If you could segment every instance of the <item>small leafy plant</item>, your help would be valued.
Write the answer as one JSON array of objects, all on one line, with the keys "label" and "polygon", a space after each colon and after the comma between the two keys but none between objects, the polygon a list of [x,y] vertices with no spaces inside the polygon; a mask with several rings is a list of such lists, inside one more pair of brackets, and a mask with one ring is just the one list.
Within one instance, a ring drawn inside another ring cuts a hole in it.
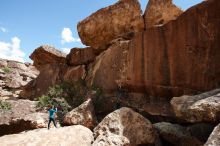
[{"label": "small leafy plant", "polygon": [[2,67],[4,68],[0,68],[2,69],[4,73],[11,73],[12,72],[12,68],[8,67]]},{"label": "small leafy plant", "polygon": [[12,107],[11,104],[5,101],[0,100],[0,109],[5,110],[11,110]]}]

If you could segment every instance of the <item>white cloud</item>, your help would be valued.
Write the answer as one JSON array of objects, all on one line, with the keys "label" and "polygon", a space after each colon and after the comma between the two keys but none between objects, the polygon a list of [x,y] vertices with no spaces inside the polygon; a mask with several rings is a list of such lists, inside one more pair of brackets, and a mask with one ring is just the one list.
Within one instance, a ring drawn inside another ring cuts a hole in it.
[{"label": "white cloud", "polygon": [[7,29],[3,27],[0,27],[0,29],[3,33],[7,32]]},{"label": "white cloud", "polygon": [[67,54],[69,54],[71,49],[72,48],[62,48],[62,51]]},{"label": "white cloud", "polygon": [[78,42],[82,41],[78,38],[74,38],[72,35],[72,32],[70,28],[63,28],[62,32],[61,33],[61,38],[62,38],[61,42],[62,44],[74,42]]},{"label": "white cloud", "polygon": [[21,40],[17,37],[14,37],[10,40],[13,42],[9,43],[8,43],[0,41],[0,58],[11,60],[15,60],[17,61],[24,62],[24,58],[23,58],[25,55],[24,51],[23,53],[22,50],[20,48],[20,44]]}]

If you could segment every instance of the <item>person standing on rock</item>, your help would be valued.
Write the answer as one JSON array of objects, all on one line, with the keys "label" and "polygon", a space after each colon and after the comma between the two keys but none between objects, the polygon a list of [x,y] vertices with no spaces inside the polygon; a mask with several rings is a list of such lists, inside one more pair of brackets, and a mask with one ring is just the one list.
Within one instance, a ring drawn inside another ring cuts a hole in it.
[{"label": "person standing on rock", "polygon": [[50,126],[51,120],[56,128],[57,128],[55,120],[55,113],[57,112],[57,108],[55,108],[50,105],[49,108],[48,113],[49,111],[49,118],[48,127],[48,131],[50,128]]}]

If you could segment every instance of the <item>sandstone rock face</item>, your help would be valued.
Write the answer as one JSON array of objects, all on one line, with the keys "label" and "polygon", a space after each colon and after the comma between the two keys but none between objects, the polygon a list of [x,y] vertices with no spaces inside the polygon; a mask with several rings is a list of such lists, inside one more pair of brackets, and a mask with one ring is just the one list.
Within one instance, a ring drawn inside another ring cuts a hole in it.
[{"label": "sandstone rock face", "polygon": [[62,83],[63,81],[68,82],[72,82],[76,81],[80,79],[84,79],[85,77],[85,67],[83,66],[69,67],[66,65],[48,64],[49,65],[44,65],[41,69],[39,76],[34,80],[24,87],[23,91],[21,92],[20,96],[24,98],[33,99],[37,98],[42,95],[46,93],[48,91],[49,87]]},{"label": "sandstone rock face", "polygon": [[158,132],[162,139],[166,140],[167,141],[171,144],[175,146],[203,146],[204,143],[200,141],[195,137],[193,137],[189,131],[185,127],[175,124],[168,123],[164,122],[160,123],[158,123],[154,124],[155,128],[159,131]]},{"label": "sandstone rock face", "polygon": [[67,113],[64,117],[63,123],[66,125],[82,125],[91,129],[93,129],[96,125],[97,124],[94,108],[92,102],[92,101],[93,100],[89,99],[86,101],[78,107]]},{"label": "sandstone rock face", "polygon": [[128,64],[126,66],[127,73],[122,82],[123,87],[127,89],[131,92],[144,92],[153,97],[166,97],[168,98],[185,94],[195,94],[199,92],[207,91],[219,87],[220,83],[220,64],[217,62],[220,62],[220,29],[219,25],[220,9],[220,1],[212,0],[210,1],[206,1],[188,10],[175,20],[161,27],[151,28],[147,29],[143,32],[136,34],[131,42],[128,52]]},{"label": "sandstone rock face", "polygon": [[78,23],[77,27],[79,35],[81,39],[81,40],[85,45],[90,46],[96,49],[102,49],[106,47],[112,40],[116,38],[120,35],[124,33],[131,32],[137,32],[143,30],[144,26],[143,19],[141,15],[141,9],[138,0],[120,0],[115,4],[105,8],[101,9],[93,14],[82,21]]},{"label": "sandstone rock face", "polygon": [[66,62],[66,58],[65,60],[66,55],[67,54],[65,54],[60,51],[59,51],[53,47],[48,45],[45,45],[41,46],[36,49],[35,50],[31,55],[30,57],[33,61],[34,62],[34,66],[38,68],[40,70],[43,65],[52,64],[65,64]]},{"label": "sandstone rock face", "polygon": [[220,115],[219,117],[220,109],[220,89],[216,89],[205,93],[193,96],[186,96],[186,95],[179,97],[175,97],[171,100],[171,104],[177,117],[178,117],[190,122],[219,122],[220,120]]},{"label": "sandstone rock face", "polygon": [[[122,108],[111,113],[104,118],[94,130],[95,139],[96,138],[100,136],[105,137],[107,138],[101,138],[104,139],[112,139],[108,137],[110,136],[109,135],[113,134],[126,137],[130,142],[131,145],[152,144],[154,144],[156,139],[156,133],[151,123],[146,119],[142,116],[135,112],[131,109],[123,107],[124,108]],[[125,141],[124,137],[123,139],[120,140],[120,142]],[[95,142],[93,143],[96,143],[96,139]]]},{"label": "sandstone rock face", "polygon": [[114,43],[105,51],[98,56],[95,61],[89,68],[88,75],[86,79],[89,86],[90,85],[95,85],[102,88],[106,93],[111,93],[117,89],[120,86],[118,82],[119,79],[123,78],[123,73],[125,72],[124,67],[125,64],[126,66],[127,53],[129,44],[129,40],[119,40]]},{"label": "sandstone rock face", "polygon": [[220,124],[218,125],[217,125],[211,134],[204,146],[219,146],[220,144],[220,139],[219,141],[220,133]]},{"label": "sandstone rock face", "polygon": [[108,135],[104,136],[102,135],[98,136],[92,146],[130,146],[130,142],[129,141],[126,137],[110,133]]},{"label": "sandstone rock face", "polygon": [[145,26],[145,28],[148,28],[158,26],[165,24],[170,21],[173,20],[175,20],[179,15],[183,13],[183,11],[172,3],[172,0],[149,0],[149,1],[144,14]]},{"label": "sandstone rock face", "polygon": [[0,99],[11,99],[19,97],[19,93],[21,92],[23,86],[24,86],[34,79],[36,78],[39,73],[39,71],[34,67],[30,64],[26,64],[14,61],[0,59]]},{"label": "sandstone rock face", "polygon": [[7,111],[0,109],[0,135],[2,135],[16,133],[26,130],[41,128],[47,127],[48,118],[48,114],[47,113],[43,113],[37,112],[37,110],[36,106],[37,102],[33,101],[25,100],[5,100],[11,105],[11,109]]},{"label": "sandstone rock face", "polygon": [[93,133],[88,129],[82,126],[78,125],[77,126],[73,126],[55,129],[50,129],[49,132],[46,128],[44,129],[30,131],[23,133],[18,134],[8,135],[1,137],[0,136],[1,145],[24,145],[41,146],[52,146],[50,145],[57,146],[63,145],[68,146],[91,146],[91,144],[93,140]]},{"label": "sandstone rock face", "polygon": [[86,77],[86,73],[85,66],[83,65],[80,66],[70,67],[67,68],[63,75],[63,79],[62,80],[66,82],[73,82],[77,81],[81,79],[84,79]]},{"label": "sandstone rock face", "polygon": [[67,58],[67,64],[70,65],[76,66],[79,65],[87,64],[93,61],[94,61],[95,57],[96,57],[94,49],[90,47],[86,47],[88,48],[75,48],[71,49],[70,53],[68,54],[66,58]]}]

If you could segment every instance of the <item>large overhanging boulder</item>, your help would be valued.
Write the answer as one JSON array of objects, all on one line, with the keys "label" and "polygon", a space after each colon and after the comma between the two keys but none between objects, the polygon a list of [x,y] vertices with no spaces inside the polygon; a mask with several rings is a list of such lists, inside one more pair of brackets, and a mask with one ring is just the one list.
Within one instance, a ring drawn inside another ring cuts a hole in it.
[{"label": "large overhanging boulder", "polygon": [[145,23],[145,27],[148,28],[153,27],[160,26],[167,23],[168,22],[172,20],[175,20],[179,15],[183,13],[183,11],[172,3],[172,0],[149,0],[149,1],[144,14]]},{"label": "large overhanging boulder", "polygon": [[77,27],[79,35],[81,39],[82,43],[83,43],[88,46],[90,46],[96,49],[105,49],[108,44],[114,39],[118,37],[120,35],[124,33],[133,32],[137,32],[143,30],[144,26],[143,16],[142,18],[141,14],[142,14],[140,5],[138,1],[139,0],[121,0],[116,3],[115,4],[105,8],[101,9],[94,13],[90,16],[78,23]]},{"label": "large overhanging boulder", "polygon": [[33,61],[33,65],[39,69],[40,70],[42,66],[49,64],[56,64],[60,65],[61,64],[65,64],[66,62],[66,55],[67,54],[63,53],[55,48],[51,46],[47,45],[42,45],[44,46],[41,46],[36,49],[35,50],[30,56],[30,57]]}]

